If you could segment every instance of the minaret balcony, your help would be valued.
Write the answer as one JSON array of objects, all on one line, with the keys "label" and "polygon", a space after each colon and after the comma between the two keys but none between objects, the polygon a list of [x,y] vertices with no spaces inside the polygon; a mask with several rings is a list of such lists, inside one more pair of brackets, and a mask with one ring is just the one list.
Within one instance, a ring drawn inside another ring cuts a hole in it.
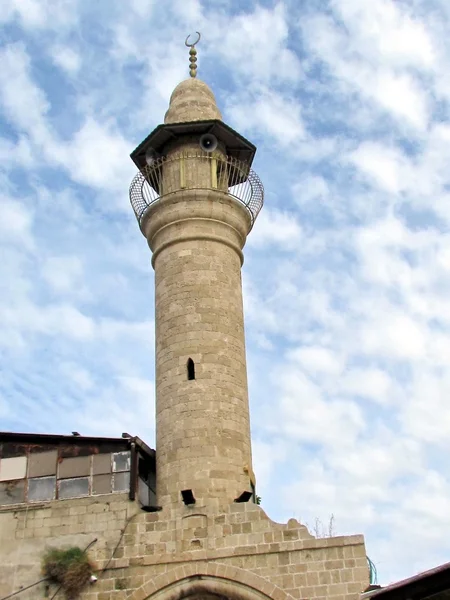
[{"label": "minaret balcony", "polygon": [[245,206],[250,215],[252,227],[263,205],[264,197],[264,188],[259,176],[252,170],[248,163],[221,153],[190,150],[183,150],[156,159],[149,165],[143,166],[132,181],[129,192],[131,204],[137,219],[140,225],[150,206],[168,196],[184,190],[211,190],[225,193]]}]

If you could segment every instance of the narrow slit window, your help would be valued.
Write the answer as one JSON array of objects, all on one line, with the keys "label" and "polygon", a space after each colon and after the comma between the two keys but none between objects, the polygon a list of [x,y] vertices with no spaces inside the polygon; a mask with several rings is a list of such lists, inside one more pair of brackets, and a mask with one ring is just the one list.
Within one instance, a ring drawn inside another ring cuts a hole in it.
[{"label": "narrow slit window", "polygon": [[187,372],[188,380],[194,380],[195,378],[195,366],[194,362],[190,357],[187,362]]}]

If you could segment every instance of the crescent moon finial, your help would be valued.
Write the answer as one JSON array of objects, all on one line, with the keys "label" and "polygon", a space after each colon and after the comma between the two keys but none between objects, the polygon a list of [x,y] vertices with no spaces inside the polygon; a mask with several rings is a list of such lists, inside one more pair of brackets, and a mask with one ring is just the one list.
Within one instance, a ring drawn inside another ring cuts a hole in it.
[{"label": "crescent moon finial", "polygon": [[200,41],[201,37],[201,33],[197,31],[197,33],[196,31],[198,37],[197,40],[193,43],[188,43],[188,41],[191,36],[191,34],[188,35],[185,41],[185,45],[188,47],[193,47]]},{"label": "crescent moon finial", "polygon": [[196,33],[198,37],[196,41],[192,43],[189,43],[189,39],[191,36],[191,34],[188,35],[185,41],[185,45],[190,48],[189,52],[190,56],[189,58],[190,64],[189,72],[191,77],[195,79],[197,72],[197,52],[194,46],[199,42],[201,38],[201,34],[197,31]]}]

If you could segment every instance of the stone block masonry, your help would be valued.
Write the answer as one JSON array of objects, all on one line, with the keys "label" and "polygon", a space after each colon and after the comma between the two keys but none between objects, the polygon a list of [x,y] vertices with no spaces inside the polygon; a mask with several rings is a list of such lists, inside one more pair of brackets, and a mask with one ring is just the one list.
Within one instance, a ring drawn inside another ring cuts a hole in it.
[{"label": "stone block masonry", "polygon": [[[250,222],[248,211],[226,194],[205,190],[189,191],[169,195],[148,209],[143,227],[152,250],[155,270],[156,386],[157,503],[161,506],[179,503],[180,490],[191,488],[197,501],[214,499],[227,505],[251,487],[248,469],[251,465],[251,451],[241,277],[242,248]],[[191,360],[195,369],[195,377],[190,377],[186,367]]]},{"label": "stone block masonry", "polygon": [[[214,506],[181,506],[156,513],[143,512],[123,494],[57,501],[45,504],[8,506],[0,510],[0,599],[39,580],[42,556],[47,548],[77,545],[83,548],[97,538],[89,553],[97,567],[98,582],[89,587],[82,595],[82,600],[143,600],[149,598],[171,600],[183,593],[218,594],[249,599],[297,600],[353,600],[368,584],[369,578],[363,537],[359,535],[316,539],[294,519],[283,525],[272,522],[260,507],[251,503],[232,503],[219,514]],[[16,596],[21,600],[44,598],[45,582]]]}]

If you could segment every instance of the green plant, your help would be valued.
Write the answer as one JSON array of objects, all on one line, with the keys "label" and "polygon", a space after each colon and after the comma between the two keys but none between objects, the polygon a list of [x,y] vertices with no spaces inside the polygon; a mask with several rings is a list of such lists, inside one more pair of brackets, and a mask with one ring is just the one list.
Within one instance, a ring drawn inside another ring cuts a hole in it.
[{"label": "green plant", "polygon": [[115,582],[115,589],[118,590],[125,590],[128,588],[128,584],[126,579],[116,579]]},{"label": "green plant", "polygon": [[77,547],[71,547],[66,549],[57,549],[53,548],[48,550],[43,559],[42,566],[43,575],[48,578],[51,582],[60,586],[64,592],[65,596],[68,600],[76,599],[84,588],[89,583],[93,570],[93,566],[88,557],[85,551]]}]

